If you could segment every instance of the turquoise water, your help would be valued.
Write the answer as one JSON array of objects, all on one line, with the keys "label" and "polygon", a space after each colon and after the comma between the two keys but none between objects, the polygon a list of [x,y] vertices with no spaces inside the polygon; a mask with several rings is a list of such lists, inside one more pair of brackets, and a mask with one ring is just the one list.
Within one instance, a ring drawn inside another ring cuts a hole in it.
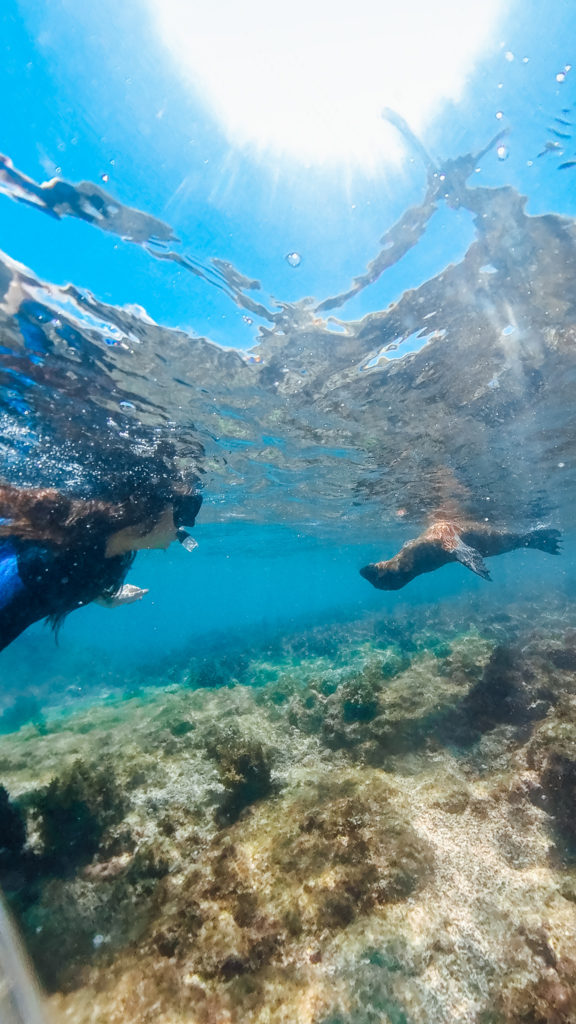
[{"label": "turquoise water", "polygon": [[[417,11],[409,33],[410,75],[378,80],[373,154],[364,156],[343,96],[332,147],[319,162],[304,146],[324,137],[318,122],[298,153],[292,133],[327,93],[328,69],[291,119],[288,105],[275,108],[286,148],[240,138],[214,101],[212,78],[190,87],[153,5],[43,6],[29,0],[5,9],[1,81],[7,98],[0,175],[3,233],[0,261],[0,477],[22,487],[50,486],[82,498],[99,496],[114,468],[163,449],[198,479],[204,502],[193,533],[198,549],[139,552],[126,580],[150,591],[141,602],[111,611],[91,604],[68,615],[57,634],[36,622],[0,655],[0,883],[38,975],[52,1020],[99,1024],[575,1024],[576,832],[576,702],[575,525],[576,237],[573,73],[566,44],[576,26],[568,4],[546,7],[547,38],[540,4],[496,5],[483,35],[468,4],[477,39],[454,83],[425,108],[449,62],[469,45],[455,11],[438,9],[433,44],[416,49],[427,15]],[[438,520],[522,535],[541,527],[561,531],[560,556],[520,546],[489,561],[490,583],[456,562],[419,576],[401,590],[375,590],[358,570],[389,558]],[[266,73],[271,98],[286,59],[307,76],[305,39],[323,13],[312,4],[303,32],[274,27],[276,64]],[[347,61],[361,40],[369,66],[372,40],[401,37],[402,19],[391,7],[355,21]],[[254,9],[239,26],[239,54],[262,64],[266,19]],[[313,67],[321,63],[325,35],[333,67],[342,12],[333,9],[316,37]],[[222,94],[243,96],[243,64]],[[266,125],[266,110],[254,101],[253,125]],[[362,77],[362,62],[349,76],[349,93]],[[433,73],[426,51],[444,54]],[[416,99],[399,87],[413,77]],[[300,94],[293,74],[287,98]]]}]

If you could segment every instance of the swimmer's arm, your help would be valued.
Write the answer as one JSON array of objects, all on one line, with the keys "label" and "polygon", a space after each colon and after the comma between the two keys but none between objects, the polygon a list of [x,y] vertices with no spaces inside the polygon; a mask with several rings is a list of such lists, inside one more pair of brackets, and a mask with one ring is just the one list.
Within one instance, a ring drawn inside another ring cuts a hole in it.
[{"label": "swimmer's arm", "polygon": [[96,599],[95,603],[107,608],[114,608],[123,605],[133,603],[140,600],[149,592],[148,589],[143,589],[131,584],[124,584],[113,597],[100,597]]}]

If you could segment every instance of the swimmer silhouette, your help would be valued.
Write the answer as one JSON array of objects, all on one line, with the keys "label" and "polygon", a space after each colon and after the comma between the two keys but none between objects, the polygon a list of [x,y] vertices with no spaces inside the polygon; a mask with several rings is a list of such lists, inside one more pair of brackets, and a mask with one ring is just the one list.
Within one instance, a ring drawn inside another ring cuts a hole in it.
[{"label": "swimmer silhouette", "polygon": [[490,575],[483,559],[521,548],[533,548],[552,554],[559,554],[560,531],[554,529],[539,527],[524,533],[515,533],[478,523],[458,523],[445,520],[436,522],[416,538],[405,543],[399,553],[389,560],[369,564],[360,570],[360,574],[379,590],[399,590],[423,573],[431,572],[449,563],[459,562],[484,579],[490,580]]}]

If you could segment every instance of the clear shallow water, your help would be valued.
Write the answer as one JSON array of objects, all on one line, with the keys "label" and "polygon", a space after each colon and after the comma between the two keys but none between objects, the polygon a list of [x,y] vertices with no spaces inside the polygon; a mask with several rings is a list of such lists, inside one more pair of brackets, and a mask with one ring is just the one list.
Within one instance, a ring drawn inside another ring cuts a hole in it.
[{"label": "clear shallow water", "polygon": [[[109,106],[117,158],[102,128],[94,144],[54,108],[41,124],[25,114],[42,110],[46,57],[63,27],[60,8],[46,37],[34,4],[6,17],[13,55],[31,45],[30,88],[17,96],[25,137],[9,117],[0,178],[6,240],[0,262],[0,452],[2,476],[22,485],[47,484],[90,494],[126,449],[142,453],[166,439],[201,478],[205,502],[195,530],[199,551],[139,554],[128,580],[151,589],[143,604],[110,612],[91,606],[68,617],[57,646],[44,626],[35,625],[0,656],[0,767],[7,802],[0,809],[0,873],[58,1020],[348,1024],[574,1024],[574,810],[575,789],[574,438],[576,228],[572,152],[573,85],[560,42],[569,36],[570,11],[549,11],[558,42],[553,52],[539,39],[535,11],[471,76],[466,96],[425,133],[431,159],[401,123],[403,167],[373,179],[275,167],[210,143],[192,175],[183,149],[166,145],[165,124],[151,109],[136,145],[129,103]],[[547,524],[563,531],[562,556],[519,550],[491,561],[492,585],[455,565],[420,578],[398,593],[376,593],[357,573],[362,564],[392,555],[438,516],[468,518],[516,531]],[[95,116],[83,75],[62,56],[61,104],[77,83],[77,112]],[[183,109],[167,113],[173,130]]]}]

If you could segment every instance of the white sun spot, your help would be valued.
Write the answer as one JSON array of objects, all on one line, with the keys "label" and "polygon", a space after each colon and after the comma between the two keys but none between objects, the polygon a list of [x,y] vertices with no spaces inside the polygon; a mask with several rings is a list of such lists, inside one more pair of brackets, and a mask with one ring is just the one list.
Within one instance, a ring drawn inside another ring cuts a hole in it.
[{"label": "white sun spot", "polygon": [[200,99],[211,109],[232,144],[279,151],[304,163],[340,161],[368,166],[399,157],[400,148],[396,132],[379,118],[383,106],[395,108],[417,132],[422,130],[446,100],[458,101],[477,60],[498,43],[494,33],[509,0],[436,0],[353,0],[296,0],[282,4],[264,0],[216,0],[202,4],[184,0],[148,0],[159,36]]}]

